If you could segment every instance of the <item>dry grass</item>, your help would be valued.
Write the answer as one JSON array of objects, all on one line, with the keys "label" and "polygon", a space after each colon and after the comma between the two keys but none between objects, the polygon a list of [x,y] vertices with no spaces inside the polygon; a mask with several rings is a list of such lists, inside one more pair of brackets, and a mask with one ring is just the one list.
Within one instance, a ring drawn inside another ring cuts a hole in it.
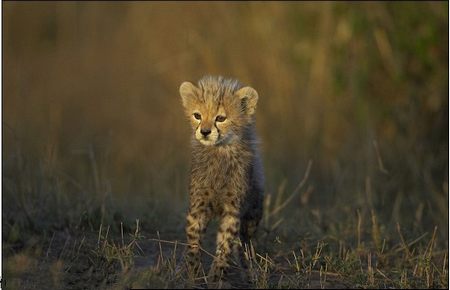
[{"label": "dry grass", "polygon": [[[406,236],[400,224],[392,225],[375,222],[379,218],[374,210],[368,216],[358,211],[352,216],[341,218],[349,212],[324,212],[312,209],[306,204],[301,211],[297,211],[292,203],[288,203],[283,211],[278,210],[292,195],[286,198],[272,197],[280,200],[280,205],[272,207],[266,198],[265,220],[270,222],[262,224],[256,239],[245,248],[245,255],[249,266],[247,276],[241,277],[243,270],[233,266],[230,276],[220,286],[238,288],[434,288],[448,288],[448,250],[441,246],[444,241],[439,241],[437,227],[418,236]],[[211,287],[206,274],[194,277],[185,269],[184,258],[185,240],[183,232],[179,225],[184,223],[183,216],[169,219],[159,227],[160,231],[142,230],[139,220],[125,226],[121,222],[113,226],[100,226],[97,231],[77,230],[73,233],[56,231],[49,237],[39,237],[35,235],[25,247],[17,250],[18,254],[7,254],[5,278],[13,288],[33,288],[35,284],[44,287],[65,287],[69,288],[92,287],[108,289],[139,288],[200,288]],[[214,226],[208,232],[202,251],[204,268],[202,273],[207,273],[213,257]],[[314,216],[329,220],[325,223],[329,229],[314,229],[318,224]],[[51,273],[50,277],[36,274],[43,270]],[[309,169],[300,184],[305,184]],[[276,219],[266,218],[277,215]]]}]

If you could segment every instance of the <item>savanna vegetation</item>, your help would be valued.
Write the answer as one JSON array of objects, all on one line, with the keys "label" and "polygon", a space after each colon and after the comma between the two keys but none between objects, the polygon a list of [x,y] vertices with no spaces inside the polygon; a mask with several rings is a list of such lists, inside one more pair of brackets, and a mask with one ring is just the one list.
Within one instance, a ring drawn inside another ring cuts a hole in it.
[{"label": "savanna vegetation", "polygon": [[[183,113],[178,87],[185,80],[195,81],[206,73],[236,78],[258,90],[260,97],[256,117],[266,175],[265,214],[256,240],[247,250],[250,281],[231,281],[233,287],[280,288],[448,288],[448,98],[448,2],[232,2],[59,2],[2,2],[2,44],[2,286],[6,289],[40,289],[205,287],[206,278],[194,279],[182,271],[189,163],[190,128]],[[214,240],[214,224],[203,247],[206,266],[210,263]]]}]

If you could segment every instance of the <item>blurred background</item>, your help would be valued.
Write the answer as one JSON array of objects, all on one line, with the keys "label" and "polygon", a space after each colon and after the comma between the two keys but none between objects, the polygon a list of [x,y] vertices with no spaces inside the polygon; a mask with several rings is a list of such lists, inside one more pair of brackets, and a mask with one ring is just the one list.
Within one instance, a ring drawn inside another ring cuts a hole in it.
[{"label": "blurred background", "polygon": [[207,74],[236,78],[258,90],[260,97],[257,113],[257,129],[260,136],[265,168],[267,195],[286,199],[302,178],[311,159],[312,165],[305,192],[291,201],[290,210],[296,211],[344,209],[353,216],[373,212],[388,225],[400,222],[407,231],[431,231],[436,224],[448,243],[448,20],[448,2],[384,2],[359,3],[331,2],[310,3],[250,2],[227,3],[65,2],[4,2],[3,7],[3,177],[3,222],[5,238],[14,240],[14,230],[23,225],[34,229],[59,228],[86,225],[96,229],[102,221],[139,218],[145,220],[145,214],[154,211],[182,216],[187,205],[187,189],[190,155],[190,127],[184,115],[178,91],[179,85],[185,80],[194,81]]}]

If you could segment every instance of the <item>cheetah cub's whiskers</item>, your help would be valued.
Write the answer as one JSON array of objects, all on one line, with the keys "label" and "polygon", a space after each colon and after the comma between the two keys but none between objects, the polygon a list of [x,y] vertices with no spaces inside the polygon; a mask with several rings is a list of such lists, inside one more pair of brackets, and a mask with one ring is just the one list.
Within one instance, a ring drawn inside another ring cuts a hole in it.
[{"label": "cheetah cub's whiskers", "polygon": [[232,255],[241,258],[241,266],[245,266],[243,259],[243,244],[248,243],[255,232],[262,216],[263,188],[264,181],[262,164],[257,146],[257,140],[255,130],[255,111],[258,99],[258,93],[251,87],[243,87],[238,81],[221,77],[206,76],[199,80],[197,86],[189,82],[183,82],[179,89],[185,111],[193,129],[192,144],[192,163],[190,175],[190,201],[186,229],[188,245],[187,256],[189,266],[194,270],[200,266],[200,242],[210,220],[215,216],[220,219],[217,237],[217,251],[210,272],[210,277],[215,281],[228,271]]}]

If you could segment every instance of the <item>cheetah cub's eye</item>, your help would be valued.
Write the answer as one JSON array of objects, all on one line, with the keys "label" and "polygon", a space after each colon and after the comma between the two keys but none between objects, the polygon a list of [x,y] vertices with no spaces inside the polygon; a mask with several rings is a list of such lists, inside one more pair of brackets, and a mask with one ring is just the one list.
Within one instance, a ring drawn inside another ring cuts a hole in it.
[{"label": "cheetah cub's eye", "polygon": [[201,120],[201,115],[199,113],[195,113],[193,114],[195,119],[200,120]]},{"label": "cheetah cub's eye", "polygon": [[225,118],[227,117],[223,116],[220,115],[216,117],[216,121],[219,122],[223,122],[227,119]]}]

